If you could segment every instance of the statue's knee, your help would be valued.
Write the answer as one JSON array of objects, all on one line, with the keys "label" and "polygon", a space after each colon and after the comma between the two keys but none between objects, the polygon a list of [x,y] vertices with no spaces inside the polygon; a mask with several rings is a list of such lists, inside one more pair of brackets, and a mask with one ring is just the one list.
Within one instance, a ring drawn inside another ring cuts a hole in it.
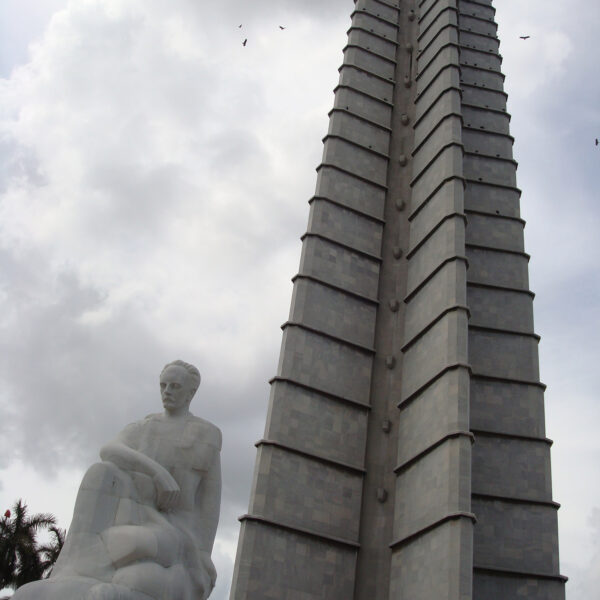
[{"label": "statue's knee", "polygon": [[94,464],[88,469],[83,478],[77,496],[70,533],[87,532],[98,533],[109,527],[114,525],[120,498],[127,497],[129,493],[126,477],[114,464],[106,462]]},{"label": "statue's knee", "polygon": [[65,578],[56,578],[44,579],[27,584],[17,589],[12,598],[16,600],[65,600],[75,598],[84,598],[88,590],[97,583],[96,581],[80,577],[69,577]]},{"label": "statue's knee", "polygon": [[88,489],[95,490],[116,488],[116,486],[120,486],[122,478],[120,469],[111,462],[98,462],[89,467],[84,476],[81,484],[80,489]]},{"label": "statue's knee", "polygon": [[43,597],[44,593],[43,583],[39,581],[35,581],[24,585],[17,590],[14,595],[15,600],[34,600]]}]

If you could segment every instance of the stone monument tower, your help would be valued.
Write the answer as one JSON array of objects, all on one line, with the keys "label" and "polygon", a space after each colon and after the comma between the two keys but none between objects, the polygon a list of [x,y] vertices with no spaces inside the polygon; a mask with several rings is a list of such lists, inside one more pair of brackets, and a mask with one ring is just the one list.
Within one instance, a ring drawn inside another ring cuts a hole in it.
[{"label": "stone monument tower", "polygon": [[545,437],[543,391],[538,372],[538,337],[534,331],[532,305],[516,175],[492,0],[357,0],[324,147],[294,290],[289,320],[285,324],[280,359],[272,389],[264,440],[260,440],[249,510],[242,522],[231,600],[563,600],[565,579],[559,574],[557,508],[551,494],[550,441]]}]

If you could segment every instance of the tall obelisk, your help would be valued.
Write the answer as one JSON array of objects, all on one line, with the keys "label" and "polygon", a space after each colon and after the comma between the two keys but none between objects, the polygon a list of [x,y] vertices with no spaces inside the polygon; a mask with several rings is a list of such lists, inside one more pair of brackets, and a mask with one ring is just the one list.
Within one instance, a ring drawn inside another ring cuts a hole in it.
[{"label": "tall obelisk", "polygon": [[231,600],[563,600],[565,578],[558,573],[557,507],[551,498],[550,441],[545,437],[543,387],[539,380],[536,336],[519,204],[499,48],[492,0],[357,0],[355,7],[313,199],[289,316],[285,324],[279,366],[274,378],[264,439],[259,442],[249,513],[243,516]]}]

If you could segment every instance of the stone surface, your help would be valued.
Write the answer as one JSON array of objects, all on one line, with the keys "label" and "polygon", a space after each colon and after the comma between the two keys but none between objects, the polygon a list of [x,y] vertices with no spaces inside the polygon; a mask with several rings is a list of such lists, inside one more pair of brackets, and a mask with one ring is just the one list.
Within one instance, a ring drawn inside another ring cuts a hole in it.
[{"label": "stone surface", "polygon": [[216,572],[210,557],[219,516],[221,486],[220,463],[221,433],[216,426],[189,413],[189,404],[200,383],[200,375],[196,368],[180,360],[166,366],[160,376],[160,388],[164,411],[129,425],[99,451],[102,462],[92,465],[83,478],[76,502],[73,520],[62,551],[49,579],[25,585],[13,596],[14,600],[196,600],[206,600],[214,587]]}]

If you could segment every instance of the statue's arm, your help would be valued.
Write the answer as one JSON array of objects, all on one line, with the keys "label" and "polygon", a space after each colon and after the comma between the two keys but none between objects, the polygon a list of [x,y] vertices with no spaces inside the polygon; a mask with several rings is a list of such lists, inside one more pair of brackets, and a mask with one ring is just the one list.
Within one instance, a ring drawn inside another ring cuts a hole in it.
[{"label": "statue's arm", "polygon": [[135,471],[146,474],[153,479],[157,492],[157,505],[160,510],[167,511],[174,507],[179,497],[180,489],[178,484],[167,470],[157,462],[129,445],[128,433],[127,428],[113,440],[102,447],[100,451],[100,456],[103,461],[111,462],[126,472]]}]

